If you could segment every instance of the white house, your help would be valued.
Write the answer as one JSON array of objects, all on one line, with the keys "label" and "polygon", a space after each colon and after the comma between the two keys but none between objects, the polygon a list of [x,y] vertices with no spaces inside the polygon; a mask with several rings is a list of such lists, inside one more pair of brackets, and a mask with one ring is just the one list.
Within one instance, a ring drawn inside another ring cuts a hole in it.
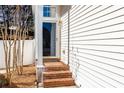
[{"label": "white house", "polygon": [[[42,6],[43,5],[39,6],[32,6],[33,13],[35,17],[35,39],[30,41],[26,41],[26,49],[25,64],[28,64],[33,62],[36,61],[37,73],[37,78],[42,81],[41,79],[43,70],[44,70],[43,58],[58,58],[63,62],[68,65],[71,71],[76,84],[78,87],[87,88],[98,88],[96,87],[102,88],[115,87],[113,88],[120,87],[124,87],[124,35],[123,37],[124,31],[124,8],[123,6],[119,6],[109,5],[108,6],[102,5],[80,5],[62,6],[64,5],[56,6],[52,6],[48,5]],[[5,61],[1,58],[3,58],[3,52],[0,52],[0,68],[4,67],[3,66],[2,61]],[[0,40],[0,44],[2,47],[1,43],[2,44]],[[1,47],[1,51],[3,51]]]}]

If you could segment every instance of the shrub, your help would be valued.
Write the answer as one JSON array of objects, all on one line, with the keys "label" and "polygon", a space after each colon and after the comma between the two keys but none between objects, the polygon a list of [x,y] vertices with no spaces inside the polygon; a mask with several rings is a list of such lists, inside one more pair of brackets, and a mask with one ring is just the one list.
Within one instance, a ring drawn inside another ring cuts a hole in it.
[{"label": "shrub", "polygon": [[0,88],[7,86],[8,86],[9,82],[8,81],[3,74],[0,74]]}]

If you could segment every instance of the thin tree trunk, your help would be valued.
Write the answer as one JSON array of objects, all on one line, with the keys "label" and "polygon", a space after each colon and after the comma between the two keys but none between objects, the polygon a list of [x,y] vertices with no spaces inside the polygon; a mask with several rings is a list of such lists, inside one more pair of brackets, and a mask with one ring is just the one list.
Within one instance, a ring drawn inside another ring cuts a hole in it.
[{"label": "thin tree trunk", "polygon": [[2,28],[2,33],[3,43],[5,56],[5,63],[7,76],[6,77],[8,76],[8,70],[7,57],[7,48],[5,39],[5,35],[3,31],[3,30]]}]

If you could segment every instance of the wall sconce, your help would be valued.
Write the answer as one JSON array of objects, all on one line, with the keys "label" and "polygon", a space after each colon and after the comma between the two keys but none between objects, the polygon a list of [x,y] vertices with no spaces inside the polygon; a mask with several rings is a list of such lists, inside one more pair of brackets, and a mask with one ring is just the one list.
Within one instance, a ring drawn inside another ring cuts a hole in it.
[{"label": "wall sconce", "polygon": [[62,20],[60,19],[59,18],[58,22],[61,27],[62,24]]}]

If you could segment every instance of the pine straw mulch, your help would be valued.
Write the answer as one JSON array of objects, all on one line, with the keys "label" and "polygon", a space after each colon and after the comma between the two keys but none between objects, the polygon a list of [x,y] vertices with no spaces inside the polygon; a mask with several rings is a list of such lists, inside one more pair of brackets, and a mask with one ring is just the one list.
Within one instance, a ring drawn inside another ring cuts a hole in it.
[{"label": "pine straw mulch", "polygon": [[24,66],[23,69],[23,74],[21,75],[14,75],[12,79],[12,86],[10,87],[15,88],[34,88],[35,87],[36,75],[35,66],[33,65],[27,65],[29,66]]}]

